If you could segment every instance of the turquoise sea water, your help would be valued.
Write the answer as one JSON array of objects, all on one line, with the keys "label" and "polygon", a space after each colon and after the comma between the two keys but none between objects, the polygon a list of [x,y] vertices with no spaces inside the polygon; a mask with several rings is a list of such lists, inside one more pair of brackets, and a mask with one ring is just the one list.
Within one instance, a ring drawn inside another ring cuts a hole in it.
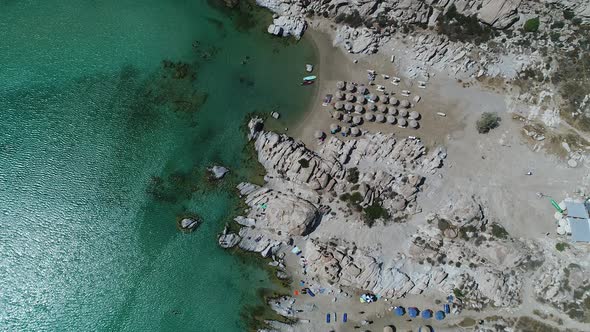
[{"label": "turquoise sea water", "polygon": [[[257,11],[241,14],[214,9],[203,0],[43,0],[0,1],[0,331],[245,331],[244,317],[259,302],[258,289],[269,286],[268,275],[260,268],[216,247],[216,236],[235,211],[238,201],[232,187],[250,174],[241,126],[248,112],[279,110],[287,123],[298,118],[314,90],[298,86],[306,62],[313,61],[313,50],[305,41],[295,44],[266,36],[262,22],[269,17]],[[176,218],[186,213],[198,213],[205,223],[192,234],[181,234],[176,228]],[[217,184],[207,183],[205,167],[218,163],[233,169],[228,178]]]}]

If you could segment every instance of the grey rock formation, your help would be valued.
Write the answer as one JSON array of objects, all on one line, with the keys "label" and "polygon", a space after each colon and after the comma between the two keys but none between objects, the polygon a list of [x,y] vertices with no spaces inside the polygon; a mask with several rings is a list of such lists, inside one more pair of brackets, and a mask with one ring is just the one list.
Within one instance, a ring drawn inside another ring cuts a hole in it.
[{"label": "grey rock formation", "polygon": [[482,22],[492,26],[498,29],[503,29],[508,27],[517,21],[518,21],[518,7],[520,6],[521,0],[484,0],[481,8],[478,13],[478,19]]},{"label": "grey rock formation", "polygon": [[229,171],[230,170],[222,166],[217,166],[217,165],[207,169],[210,171],[212,176],[216,179],[220,179],[224,177]]}]

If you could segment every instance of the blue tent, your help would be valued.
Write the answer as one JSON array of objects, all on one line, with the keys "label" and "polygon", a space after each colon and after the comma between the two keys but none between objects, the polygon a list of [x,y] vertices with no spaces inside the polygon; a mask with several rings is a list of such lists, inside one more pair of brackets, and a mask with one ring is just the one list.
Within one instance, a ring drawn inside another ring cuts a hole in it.
[{"label": "blue tent", "polygon": [[408,310],[408,315],[412,318],[414,318],[418,316],[419,312],[419,310],[418,309],[414,307],[410,307]]},{"label": "blue tent", "polygon": [[399,306],[397,307],[395,307],[394,312],[397,316],[403,316],[405,313],[405,309],[403,307]]},{"label": "blue tent", "polygon": [[444,312],[439,310],[435,314],[435,319],[438,320],[443,320],[445,318],[445,314]]},{"label": "blue tent", "polygon": [[422,311],[422,315],[421,313],[422,318],[426,319],[430,319],[432,316],[432,310],[429,309]]}]

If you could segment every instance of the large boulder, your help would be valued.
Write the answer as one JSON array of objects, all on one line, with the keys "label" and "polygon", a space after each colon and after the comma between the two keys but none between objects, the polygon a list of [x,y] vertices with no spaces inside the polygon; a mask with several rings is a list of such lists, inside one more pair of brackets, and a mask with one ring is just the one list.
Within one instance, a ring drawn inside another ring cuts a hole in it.
[{"label": "large boulder", "polygon": [[504,29],[510,26],[518,20],[518,8],[521,4],[521,0],[484,0],[482,7],[478,12],[478,19],[482,22],[487,24],[497,29]]},{"label": "large boulder", "polygon": [[274,228],[287,234],[293,236],[299,236],[307,234],[311,229],[319,217],[318,211],[314,205],[307,201],[291,195],[281,195],[276,196],[268,201],[266,211],[266,215],[269,227]]}]

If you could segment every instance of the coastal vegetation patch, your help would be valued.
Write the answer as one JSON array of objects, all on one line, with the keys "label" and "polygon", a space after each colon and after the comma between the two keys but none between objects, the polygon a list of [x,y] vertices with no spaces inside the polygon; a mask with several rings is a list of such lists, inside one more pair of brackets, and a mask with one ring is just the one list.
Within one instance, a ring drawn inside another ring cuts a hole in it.
[{"label": "coastal vegetation patch", "polygon": [[496,31],[490,27],[479,22],[476,15],[466,16],[458,12],[454,4],[449,7],[449,8],[445,14],[440,16],[437,23],[437,32],[445,35],[452,41],[470,42],[478,45],[488,41],[497,35]]},{"label": "coastal vegetation patch", "polygon": [[497,113],[489,112],[484,112],[476,123],[476,128],[480,134],[485,134],[492,130],[493,129],[497,128],[500,124],[501,119],[498,115]]}]

